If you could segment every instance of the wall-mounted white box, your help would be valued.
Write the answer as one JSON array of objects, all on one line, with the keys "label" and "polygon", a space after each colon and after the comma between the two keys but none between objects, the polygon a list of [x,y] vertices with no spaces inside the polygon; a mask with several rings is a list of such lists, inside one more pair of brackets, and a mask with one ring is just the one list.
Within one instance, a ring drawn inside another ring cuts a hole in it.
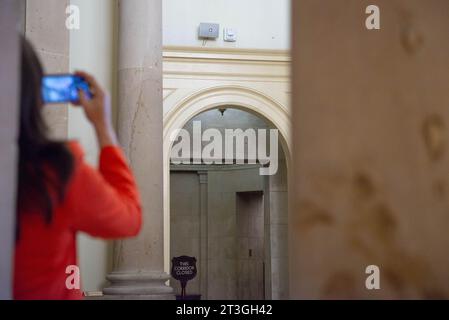
[{"label": "wall-mounted white box", "polygon": [[229,42],[236,42],[237,40],[237,33],[235,29],[231,28],[224,28],[224,41]]}]

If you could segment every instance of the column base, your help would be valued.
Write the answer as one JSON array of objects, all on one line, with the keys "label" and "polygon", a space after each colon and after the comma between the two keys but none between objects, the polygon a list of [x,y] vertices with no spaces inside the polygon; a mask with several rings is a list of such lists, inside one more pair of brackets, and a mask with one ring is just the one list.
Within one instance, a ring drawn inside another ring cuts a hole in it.
[{"label": "column base", "polygon": [[106,277],[111,283],[111,285],[103,289],[103,299],[110,299],[141,300],[171,300],[175,299],[172,288],[164,283],[171,278],[169,275],[163,272],[141,271],[143,272],[113,272]]}]

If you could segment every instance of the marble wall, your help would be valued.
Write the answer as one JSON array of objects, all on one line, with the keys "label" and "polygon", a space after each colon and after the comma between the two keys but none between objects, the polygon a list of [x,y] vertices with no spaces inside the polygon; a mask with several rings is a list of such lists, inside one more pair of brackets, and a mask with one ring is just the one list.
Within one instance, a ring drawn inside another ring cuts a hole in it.
[{"label": "marble wall", "polygon": [[[290,223],[291,298],[420,298],[449,298],[449,219],[448,210],[449,188],[448,167],[449,129],[448,58],[449,2],[445,0],[420,1],[376,0],[381,10],[381,30],[371,31],[366,29],[364,11],[371,1],[348,0],[343,7],[339,1],[293,0],[293,94],[294,152]],[[365,268],[376,264],[380,270],[380,290],[367,290]]]},{"label": "marble wall", "polygon": [[19,14],[18,2],[14,0],[0,1],[0,39],[2,39],[2,44],[0,47],[0,124],[0,147],[2,151],[2,155],[0,158],[0,211],[1,215],[0,226],[0,300],[12,298],[12,266],[14,242],[15,236],[14,232],[16,200],[16,172],[18,151],[17,144],[18,124],[17,120],[19,115],[19,91],[20,75],[19,71],[20,57],[20,51],[19,40],[16,27]]},{"label": "marble wall", "polygon": [[[70,0],[27,0],[26,7],[26,19],[25,34],[27,38],[34,46],[40,58],[46,73],[68,73],[70,60],[69,56],[70,52],[70,33],[65,24],[66,17],[65,12]],[[45,118],[53,138],[66,139],[68,130],[68,105],[49,105],[44,110]]]}]

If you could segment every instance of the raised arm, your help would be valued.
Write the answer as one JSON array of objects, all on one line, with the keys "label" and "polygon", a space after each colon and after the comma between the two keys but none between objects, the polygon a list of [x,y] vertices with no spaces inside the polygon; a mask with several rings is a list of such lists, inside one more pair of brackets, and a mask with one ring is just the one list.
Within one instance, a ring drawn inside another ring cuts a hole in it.
[{"label": "raised arm", "polygon": [[111,123],[111,108],[109,95],[105,92],[92,76],[84,72],[76,73],[88,82],[93,98],[88,100],[83,91],[79,91],[80,97],[78,105],[83,108],[86,116],[95,128],[100,152],[99,170],[94,169],[79,159],[70,194],[72,198],[70,200],[76,209],[73,215],[73,225],[76,230],[84,231],[94,236],[110,238],[133,236],[137,234],[141,226],[141,211],[139,194],[134,178],[123,154],[117,144],[116,136]]},{"label": "raised arm", "polygon": [[70,220],[75,231],[83,231],[93,236],[109,239],[136,236],[141,228],[142,220],[140,198],[135,181],[122,152],[117,146],[108,146],[101,149],[99,170],[93,168],[79,159],[68,194],[67,205],[72,208]]}]

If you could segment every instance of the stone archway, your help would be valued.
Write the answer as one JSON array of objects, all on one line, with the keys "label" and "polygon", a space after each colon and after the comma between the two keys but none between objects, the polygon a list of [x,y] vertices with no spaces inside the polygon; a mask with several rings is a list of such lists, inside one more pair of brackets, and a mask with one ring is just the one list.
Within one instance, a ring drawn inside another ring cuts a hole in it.
[{"label": "stone archway", "polygon": [[167,110],[164,116],[163,146],[164,158],[164,260],[165,270],[168,271],[170,267],[170,151],[173,143],[170,140],[170,136],[173,131],[183,128],[186,123],[197,115],[206,111],[217,108],[224,105],[250,112],[272,124],[275,128],[279,130],[279,137],[282,148],[285,155],[287,171],[289,167],[291,150],[290,131],[291,126],[287,110],[287,108],[265,94],[252,89],[241,86],[231,86],[222,86],[212,87],[200,90],[182,99],[169,110]]}]

